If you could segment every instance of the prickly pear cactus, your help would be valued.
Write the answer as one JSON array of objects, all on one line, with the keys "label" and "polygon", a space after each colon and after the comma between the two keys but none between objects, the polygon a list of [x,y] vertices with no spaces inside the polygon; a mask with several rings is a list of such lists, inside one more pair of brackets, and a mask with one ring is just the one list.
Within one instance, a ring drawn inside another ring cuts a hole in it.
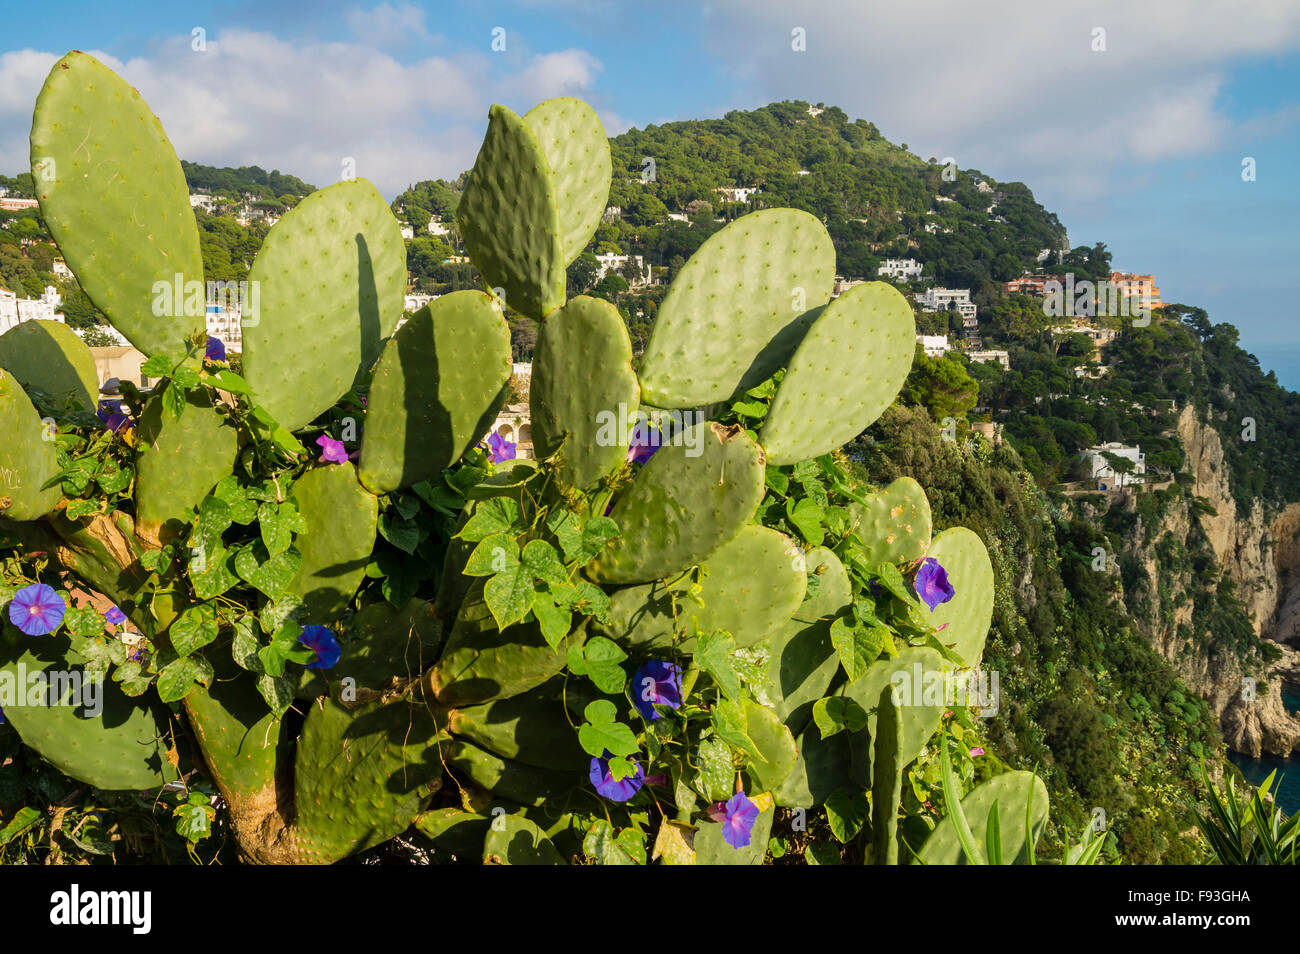
[{"label": "prickly pear cactus", "polygon": [[[597,298],[564,299],[564,267],[589,244],[609,195],[610,148],[594,112],[576,99],[549,100],[522,117],[495,106],[456,218],[485,288],[443,295],[396,330],[405,256],[393,216],[368,182],[348,180],[311,195],[273,227],[250,273],[260,305],[244,315],[244,376],[205,355],[196,316],[149,306],[154,290],[203,277],[182,174],[160,126],[136,93],[94,59],[74,52],[56,65],[38,102],[31,144],[43,215],[81,283],[118,330],[150,354],[151,393],[127,392],[127,417],[105,428],[88,421],[86,361],[61,331],[27,330],[0,341],[0,601],[5,607],[2,665],[112,680],[103,713],[67,692],[3,704],[23,742],[62,770],[103,789],[189,788],[191,799],[218,794],[241,857],[257,863],[333,863],[406,832],[442,855],[492,864],[763,864],[792,808],[823,810],[840,855],[896,864],[905,821],[919,817],[935,751],[956,745],[955,704],[928,689],[978,664],[994,595],[989,557],[974,532],[952,527],[931,539],[930,505],[914,480],[868,488],[838,452],[892,402],[911,364],[913,330],[909,306],[891,287],[871,283],[830,301],[835,251],[823,225],[804,211],[772,208],[745,216],[708,238],[671,287],[639,367],[618,310]],[[530,396],[537,460],[515,460],[497,434],[482,443],[506,395],[511,359],[505,309],[541,322]],[[926,860],[952,860],[942,821],[921,852]]]}]

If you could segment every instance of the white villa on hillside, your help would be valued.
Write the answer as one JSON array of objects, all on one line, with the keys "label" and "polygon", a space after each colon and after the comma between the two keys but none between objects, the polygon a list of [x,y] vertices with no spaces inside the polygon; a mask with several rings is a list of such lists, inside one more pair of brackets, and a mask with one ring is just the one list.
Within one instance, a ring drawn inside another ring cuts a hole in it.
[{"label": "white villa on hillside", "polygon": [[916,339],[922,346],[924,354],[933,358],[941,358],[952,348],[947,335],[923,335],[917,334]]},{"label": "white villa on hillside", "polygon": [[[1116,441],[1091,447],[1081,452],[1081,457],[1090,464],[1090,479],[1097,482],[1099,490],[1113,490],[1144,482],[1145,466],[1145,456],[1138,446],[1126,446]],[[1117,473],[1104,455],[1108,453],[1132,462],[1132,472],[1127,474]]]},{"label": "white villa on hillside", "polygon": [[964,323],[969,324],[974,321],[977,313],[977,306],[971,302],[969,289],[928,288],[924,293],[914,296],[924,312],[957,311],[963,316]]},{"label": "white villa on hillside", "polygon": [[404,311],[409,312],[416,312],[440,296],[428,294],[422,293],[411,293],[404,296]]},{"label": "white villa on hillside", "polygon": [[38,299],[19,299],[15,293],[0,288],[0,335],[21,323],[32,320],[46,320],[64,322],[64,316],[56,311],[62,300],[54,286],[46,286],[42,297]]},{"label": "white villa on hillside", "polygon": [[914,281],[920,279],[923,267],[921,263],[913,259],[886,259],[878,268],[878,277],[904,281]]},{"label": "white villa on hillside", "polygon": [[748,203],[750,197],[756,194],[761,190],[757,187],[718,187],[714,191],[722,196],[724,200],[733,202]]},{"label": "white villa on hillside", "polygon": [[431,217],[427,227],[429,234],[436,236],[441,236],[450,234],[452,228],[441,221],[440,217],[435,215]]},{"label": "white villa on hillside", "polygon": [[1010,370],[1009,356],[1007,351],[1003,350],[974,350],[967,352],[967,356],[971,361],[980,363],[993,362],[997,363],[1005,370]]},{"label": "white villa on hillside", "polygon": [[611,271],[623,276],[623,269],[630,259],[634,260],[640,271],[641,276],[639,280],[629,280],[630,286],[652,284],[652,268],[644,264],[642,255],[632,256],[624,254],[602,253],[595,256],[599,264],[599,269],[596,279],[597,283]]}]

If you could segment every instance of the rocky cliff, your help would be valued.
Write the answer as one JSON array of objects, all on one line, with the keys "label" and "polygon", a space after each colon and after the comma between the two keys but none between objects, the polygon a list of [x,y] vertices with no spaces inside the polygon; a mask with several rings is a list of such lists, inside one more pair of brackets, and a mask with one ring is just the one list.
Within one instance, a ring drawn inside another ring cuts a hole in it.
[{"label": "rocky cliff", "polygon": [[[1190,404],[1181,410],[1176,431],[1184,447],[1194,503],[1185,496],[1167,499],[1156,519],[1131,496],[1119,506],[1140,513],[1124,540],[1124,556],[1141,566],[1145,580],[1125,596],[1129,613],[1141,619],[1157,650],[1174,665],[1187,686],[1207,699],[1218,717],[1226,743],[1235,750],[1257,758],[1264,752],[1287,756],[1300,744],[1300,720],[1288,714],[1281,701],[1282,682],[1300,677],[1300,611],[1300,502],[1275,507],[1256,499],[1247,513],[1239,512],[1232,493],[1230,469],[1226,466],[1220,432],[1200,420]],[[1195,639],[1195,593],[1219,585],[1222,574],[1232,583],[1235,596],[1262,644],[1250,649],[1216,640],[1212,626],[1207,639]],[[1211,554],[1212,562],[1197,563],[1197,554]]]}]

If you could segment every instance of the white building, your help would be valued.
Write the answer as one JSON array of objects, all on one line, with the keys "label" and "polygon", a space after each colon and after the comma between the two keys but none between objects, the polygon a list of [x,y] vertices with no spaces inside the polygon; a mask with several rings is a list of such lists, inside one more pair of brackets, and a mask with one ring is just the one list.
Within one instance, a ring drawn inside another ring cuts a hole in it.
[{"label": "white building", "polygon": [[636,280],[629,280],[629,284],[634,286],[652,284],[651,267],[644,265],[642,255],[632,256],[624,254],[602,253],[595,256],[599,264],[599,269],[596,279],[597,283],[612,271],[622,276],[624,268],[630,259],[634,260],[640,271],[641,277]]},{"label": "white building", "polygon": [[0,199],[0,211],[20,211],[25,209],[38,207],[39,203],[37,199],[33,199],[14,197],[5,197]]},{"label": "white building", "polygon": [[63,259],[59,258],[53,261],[52,266],[52,272],[56,277],[67,278],[72,278],[74,275]]},{"label": "white building", "polygon": [[65,317],[56,311],[62,298],[53,286],[46,286],[42,297],[38,299],[19,299],[15,293],[0,288],[0,335],[21,323],[33,320],[45,320],[63,322]]},{"label": "white building", "polygon": [[685,223],[689,223],[689,216],[685,213],[681,213],[669,212],[667,218],[671,221],[675,221]]},{"label": "white building", "polygon": [[427,229],[430,234],[436,236],[442,236],[450,234],[452,230],[450,226],[444,224],[438,216],[432,216],[429,222]]},{"label": "white building", "polygon": [[[1113,490],[1144,482],[1145,466],[1145,456],[1138,446],[1126,446],[1116,441],[1087,448],[1080,455],[1090,466],[1090,479],[1095,480],[1100,490]],[[1108,453],[1132,462],[1132,472],[1128,474],[1118,474],[1104,455]]]},{"label": "white building", "polygon": [[865,280],[849,280],[837,275],[834,280],[832,291],[832,298],[836,298],[843,294],[853,287],[865,284]]},{"label": "white building", "polygon": [[206,302],[205,311],[206,335],[221,340],[228,350],[242,351],[242,333],[241,316],[242,308],[237,295],[234,300],[218,301]]},{"label": "white building", "polygon": [[1009,357],[1008,352],[1004,350],[977,350],[967,352],[967,357],[972,361],[981,363],[992,362],[996,362],[1005,370],[1010,370]]},{"label": "white building", "polygon": [[878,268],[878,277],[904,281],[914,281],[920,279],[923,267],[921,263],[913,259],[886,259]]},{"label": "white building", "polygon": [[189,201],[191,208],[201,207],[207,212],[211,214],[214,210],[216,205],[216,200],[213,196],[202,194],[189,194]]},{"label": "white building", "polygon": [[414,238],[414,231],[411,225],[404,223],[399,223],[399,228],[401,236],[404,240],[409,240]]},{"label": "white building", "polygon": [[611,223],[619,219],[622,214],[622,208],[618,206],[607,206],[602,218],[603,222]]},{"label": "white building", "polygon": [[757,187],[720,187],[713,190],[719,194],[727,201],[743,203],[748,203],[750,197],[759,193],[760,189]]},{"label": "white building", "polygon": [[916,339],[922,346],[924,353],[930,358],[941,358],[952,348],[947,336],[941,335],[917,335]]},{"label": "white building", "polygon": [[914,296],[925,312],[948,311],[958,311],[963,317],[965,325],[969,326],[975,323],[977,306],[971,302],[969,289],[930,288],[923,293]]},{"label": "white building", "polygon": [[825,111],[823,107],[809,106],[807,109],[808,114],[813,117],[816,117],[820,115]]},{"label": "white building", "polygon": [[421,293],[412,293],[404,296],[404,311],[409,312],[416,312],[431,302],[440,296]]}]

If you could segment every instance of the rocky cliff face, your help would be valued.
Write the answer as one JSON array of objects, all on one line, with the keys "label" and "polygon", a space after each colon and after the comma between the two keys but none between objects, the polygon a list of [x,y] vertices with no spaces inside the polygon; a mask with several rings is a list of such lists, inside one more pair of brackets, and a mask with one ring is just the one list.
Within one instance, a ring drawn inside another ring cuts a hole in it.
[{"label": "rocky cliff face", "polygon": [[[1180,414],[1177,431],[1187,455],[1194,495],[1205,500],[1215,512],[1200,512],[1181,499],[1171,504],[1155,527],[1144,526],[1140,518],[1126,541],[1125,554],[1144,566],[1149,584],[1135,607],[1158,650],[1171,662],[1187,685],[1207,699],[1219,717],[1224,738],[1232,749],[1257,758],[1264,752],[1287,756],[1300,744],[1300,721],[1286,712],[1280,696],[1283,680],[1300,680],[1300,653],[1287,644],[1300,645],[1300,502],[1278,509],[1256,500],[1247,515],[1239,515],[1231,490],[1231,479],[1218,431],[1198,420],[1193,408],[1187,405]],[[1179,632],[1192,622],[1191,594],[1206,583],[1189,571],[1172,571],[1159,565],[1156,545],[1167,536],[1188,553],[1207,547],[1236,586],[1236,593],[1251,618],[1256,636],[1281,644],[1282,659],[1269,665],[1214,646],[1198,647]]]}]

